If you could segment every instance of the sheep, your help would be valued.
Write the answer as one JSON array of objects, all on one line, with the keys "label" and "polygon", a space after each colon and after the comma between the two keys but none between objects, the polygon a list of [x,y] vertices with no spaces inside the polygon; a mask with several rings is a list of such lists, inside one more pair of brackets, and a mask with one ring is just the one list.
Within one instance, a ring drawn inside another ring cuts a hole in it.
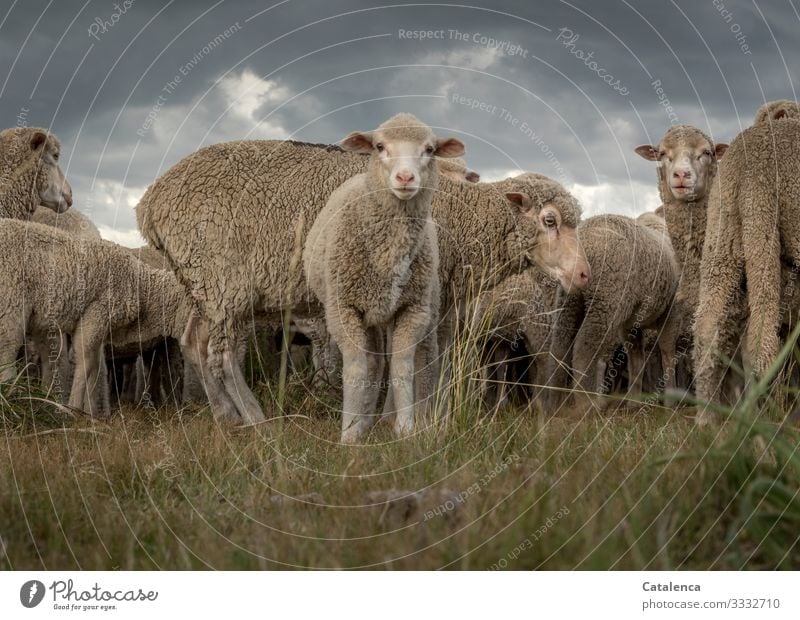
[{"label": "sheep", "polygon": [[[324,319],[295,319],[294,324],[299,331],[311,340],[312,346],[312,358],[315,375],[315,381],[336,382],[336,377],[341,374],[341,354],[335,342],[330,337],[325,327]],[[463,158],[457,157],[448,158],[434,157],[435,161],[439,170],[440,174],[456,181],[476,183],[481,179],[479,173],[468,168]],[[392,395],[389,391],[385,404],[387,408],[393,410]],[[387,355],[391,354],[391,346],[388,342]]]},{"label": "sheep", "polygon": [[455,181],[463,181],[475,183],[480,181],[480,174],[477,172],[468,168],[465,161],[461,158],[456,157],[452,158],[441,158],[437,157],[436,162],[441,174]]},{"label": "sheep", "polygon": [[[39,362],[41,383],[46,389],[51,391],[56,398],[62,398],[64,386],[69,385],[72,374],[68,353],[68,341],[65,333],[54,333],[53,330],[43,331],[33,330],[26,348]],[[73,238],[92,241],[101,239],[99,231],[89,218],[75,209],[71,209],[60,213],[44,206],[38,206],[32,214],[31,221],[56,228],[70,234]]]},{"label": "sheep", "polygon": [[[148,243],[165,252],[179,279],[197,304],[201,315],[188,323],[183,344],[201,356],[206,356],[214,375],[212,409],[221,417],[238,414],[240,420],[254,422],[265,418],[234,359],[236,337],[254,311],[277,319],[286,310],[301,318],[322,316],[322,309],[305,284],[299,259],[309,228],[333,191],[347,179],[366,170],[368,155],[345,152],[339,147],[284,141],[239,141],[206,147],[181,160],[150,186],[135,209],[140,230]],[[562,283],[580,285],[589,275],[575,232],[581,213],[574,201],[548,202],[561,196],[553,190],[541,189],[524,198],[519,192],[511,204],[504,195],[512,191],[500,183],[459,183],[442,176],[431,207],[437,227],[443,320],[450,320],[458,292],[469,290],[468,282],[487,277],[490,285],[534,263],[559,278]]]},{"label": "sheep", "polygon": [[[678,283],[678,267],[664,220],[653,214],[646,213],[635,220],[624,216],[607,214],[591,217],[580,224],[579,233],[592,273],[592,279],[586,288],[567,297],[559,326],[554,330],[553,355],[562,368],[554,368],[555,387],[563,387],[563,370],[568,352],[568,343],[562,332],[578,326],[573,345],[573,364],[576,386],[586,393],[590,401],[599,406],[601,400],[591,396],[608,392],[606,372],[612,355],[619,344],[624,345],[629,358],[629,374],[633,390],[640,391],[643,367],[641,331],[649,327],[662,327],[659,343],[664,369],[670,369],[674,363],[676,332],[677,326],[669,320],[671,305]],[[671,388],[670,379],[675,375],[667,373],[667,388]]]},{"label": "sheep", "polygon": [[490,399],[496,408],[508,404],[511,372],[511,360],[521,339],[533,365],[533,386],[542,387],[546,382],[548,350],[553,320],[560,296],[559,283],[547,274],[533,270],[528,270],[507,277],[495,287],[480,293],[476,301],[477,307],[476,321],[481,325],[485,320],[491,340],[489,344],[490,366],[484,368],[483,389],[488,392],[488,381],[492,375],[498,383],[495,398]]},{"label": "sheep", "polygon": [[[112,368],[110,390],[118,405],[125,402],[139,404],[146,400],[153,406],[160,406],[162,386],[167,395],[172,394],[178,400],[182,400],[182,391],[196,397],[197,392],[196,388],[187,388],[186,378],[193,386],[196,382],[191,365],[186,363],[181,370],[182,360],[177,344],[182,334],[182,330],[175,333],[166,331],[146,341],[142,341],[135,337],[131,340],[121,334],[111,334],[111,339],[106,348],[106,362]],[[173,280],[175,288],[180,286],[170,270],[163,254],[148,245],[135,248],[122,248],[144,264],[154,269],[163,271],[165,276]],[[144,300],[150,305],[157,304],[158,300]]]},{"label": "sheep", "polygon": [[789,100],[775,100],[764,104],[760,107],[754,120],[754,125],[764,122],[770,122],[786,118],[796,119],[800,118],[800,105],[798,102]]},{"label": "sheep", "polygon": [[0,218],[30,220],[34,211],[41,205],[61,214],[72,205],[72,191],[58,163],[61,147],[58,138],[44,129],[23,127],[6,129],[0,132],[0,152],[2,156],[0,163]]},{"label": "sheep", "polygon": [[150,269],[120,247],[110,242],[77,240],[65,233],[48,226],[7,219],[0,221],[0,244],[4,248],[1,269],[5,276],[0,304],[0,382],[13,378],[15,353],[23,342],[26,330],[56,329],[72,335],[75,367],[69,401],[70,406],[101,416],[109,413],[101,394],[107,385],[100,381],[101,366],[104,362],[103,346],[110,334],[122,341],[145,340],[167,333],[181,333],[188,322],[193,305],[171,273]]},{"label": "sheep", "polygon": [[[709,202],[709,225],[701,268],[700,296],[695,327],[695,354],[697,394],[704,401],[718,400],[720,382],[724,375],[724,366],[717,353],[730,355],[742,322],[748,318],[743,353],[749,375],[762,376],[774,362],[780,345],[779,330],[781,325],[792,321],[792,314],[782,314],[782,305],[794,305],[797,273],[800,262],[800,230],[797,223],[800,194],[800,120],[788,118],[772,123],[758,123],[740,133],[734,140],[720,166],[720,180],[712,190]],[[706,410],[697,418],[700,423],[708,422],[712,415]]]},{"label": "sheep", "polygon": [[309,232],[302,258],[309,288],[324,306],[327,328],[343,355],[343,389],[342,442],[352,443],[364,435],[373,421],[382,371],[384,330],[392,343],[390,378],[397,407],[395,431],[401,437],[414,429],[414,382],[416,346],[437,322],[439,297],[437,236],[431,216],[432,195],[438,185],[439,169],[433,157],[461,156],[465,146],[455,138],[441,139],[411,114],[399,114],[382,123],[374,132],[353,132],[341,142],[345,150],[371,154],[367,172],[354,176],[334,191]]},{"label": "sheep", "polygon": [[691,363],[692,323],[699,296],[700,264],[705,237],[708,199],[708,193],[716,178],[718,162],[728,148],[726,143],[715,144],[703,131],[688,125],[679,125],[669,128],[657,145],[642,145],[635,148],[635,152],[643,158],[657,163],[658,186],[663,212],[681,275],[672,312],[678,331],[678,356],[680,361],[677,371],[680,376],[686,375],[686,383],[690,383]]}]

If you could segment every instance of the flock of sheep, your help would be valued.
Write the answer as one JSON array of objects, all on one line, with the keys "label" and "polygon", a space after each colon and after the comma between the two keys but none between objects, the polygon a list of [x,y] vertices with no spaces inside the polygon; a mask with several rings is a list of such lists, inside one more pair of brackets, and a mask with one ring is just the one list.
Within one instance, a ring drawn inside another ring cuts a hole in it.
[{"label": "flock of sheep", "polygon": [[[477,316],[491,346],[483,351],[485,395],[499,405],[508,401],[516,349],[524,345],[533,400],[550,411],[574,396],[579,406],[603,407],[603,395],[621,387],[618,374],[622,359],[629,392],[695,390],[700,399],[736,398],[742,387],[723,360],[736,356],[743,332],[742,363],[751,373],[763,374],[776,358],[781,338],[800,304],[794,280],[800,265],[800,228],[796,222],[800,189],[800,112],[795,102],[775,101],[760,108],[754,124],[728,145],[715,143],[699,129],[685,125],[671,127],[657,145],[639,146],[635,152],[656,164],[662,207],[636,218],[607,214],[582,220],[578,202],[557,182],[533,172],[486,184],[461,159],[465,147],[458,139],[441,137],[410,114],[397,114],[373,131],[351,133],[337,146],[285,141],[237,141],[205,147],[177,163],[150,186],[135,210],[147,246],[133,251],[102,239],[89,220],[72,209],[72,191],[58,164],[60,141],[43,128],[14,128],[0,132],[0,237],[4,282],[0,305],[0,383],[16,381],[32,369],[51,396],[99,417],[110,414],[111,398],[137,401],[147,389],[155,401],[170,389],[186,400],[207,400],[217,420],[253,424],[264,420],[263,408],[245,379],[243,356],[254,329],[278,331],[289,323],[311,341],[315,370],[342,386],[342,442],[357,442],[381,417],[391,421],[398,436],[413,432],[447,384],[455,326],[466,315]],[[156,365],[170,378],[143,379],[143,367]]]}]

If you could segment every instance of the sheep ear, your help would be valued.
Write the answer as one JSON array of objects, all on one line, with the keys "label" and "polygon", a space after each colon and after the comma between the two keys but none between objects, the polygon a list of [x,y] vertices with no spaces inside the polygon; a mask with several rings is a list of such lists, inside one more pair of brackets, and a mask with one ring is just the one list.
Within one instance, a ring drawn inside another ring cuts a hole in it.
[{"label": "sheep ear", "polygon": [[528,215],[532,208],[532,203],[529,197],[519,192],[509,192],[505,194],[507,200],[514,204],[522,215]]},{"label": "sheep ear", "polygon": [[372,132],[352,132],[342,140],[341,145],[344,150],[359,153],[371,153],[373,148],[373,136]]},{"label": "sheep ear", "polygon": [[47,135],[43,132],[37,130],[32,136],[30,140],[31,149],[36,150],[46,143],[47,139]]},{"label": "sheep ear", "polygon": [[728,149],[729,145],[724,143],[720,143],[715,146],[715,157],[718,159],[722,158],[725,153]]},{"label": "sheep ear", "polygon": [[459,140],[455,138],[442,138],[436,140],[436,145],[435,156],[447,158],[459,157],[465,154],[465,145]]},{"label": "sheep ear", "polygon": [[467,181],[472,183],[476,183],[480,181],[480,175],[477,171],[468,170],[466,173],[465,177]]},{"label": "sheep ear", "polygon": [[660,157],[657,149],[651,145],[642,145],[635,148],[634,151],[643,158],[650,161],[659,161]]}]

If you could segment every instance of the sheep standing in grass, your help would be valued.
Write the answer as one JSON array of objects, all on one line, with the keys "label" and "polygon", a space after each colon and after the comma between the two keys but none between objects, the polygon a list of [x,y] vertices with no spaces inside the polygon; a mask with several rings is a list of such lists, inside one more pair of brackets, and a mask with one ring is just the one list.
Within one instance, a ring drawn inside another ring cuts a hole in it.
[{"label": "sheep standing in grass", "polygon": [[[795,303],[800,249],[800,121],[786,118],[778,121],[758,123],[737,135],[720,166],[720,183],[714,186],[709,202],[709,227],[702,261],[699,303],[695,328],[695,358],[698,396],[705,400],[718,400],[720,384],[725,374],[725,365],[719,358],[720,354],[730,356],[733,342],[729,335],[739,330],[743,316],[748,318],[743,355],[749,368],[757,376],[763,375],[774,362],[780,345],[779,330],[782,324],[791,321],[790,315],[782,315],[782,303]],[[746,304],[742,294],[742,283],[746,283]],[[708,421],[707,412],[699,420]]]},{"label": "sheep standing in grass", "polygon": [[308,285],[325,307],[326,326],[343,354],[343,393],[342,442],[352,442],[363,436],[375,419],[375,408],[382,371],[384,332],[391,338],[390,379],[397,409],[395,430],[400,436],[413,431],[415,399],[414,384],[416,346],[422,339],[437,339],[428,333],[437,323],[439,297],[437,237],[431,215],[431,199],[438,185],[438,168],[433,157],[460,156],[464,151],[463,143],[453,138],[441,139],[410,114],[398,114],[371,132],[354,132],[341,143],[346,150],[371,154],[367,172],[354,177],[335,190],[308,233],[303,258]]},{"label": "sheep standing in grass", "polygon": [[[205,381],[214,414],[251,422],[265,419],[261,407],[248,387],[235,355],[237,338],[255,311],[278,319],[286,309],[302,318],[322,316],[321,304],[308,292],[297,258],[312,224],[334,190],[350,177],[365,172],[370,157],[331,146],[278,141],[242,141],[205,147],[173,166],[148,189],[136,209],[140,230],[151,245],[165,252],[178,277],[197,303],[202,315],[188,325],[184,342],[195,355],[207,357],[216,381]],[[575,202],[561,201],[559,192],[531,185],[524,201],[508,202],[508,183],[461,183],[441,176],[432,207],[438,233],[442,317],[447,325],[464,295],[481,279],[490,287],[511,274],[535,265],[565,282],[585,280],[587,270],[575,230],[581,214]],[[525,190],[525,181],[517,182]]]},{"label": "sheep standing in grass", "polygon": [[65,211],[72,205],[72,190],[58,164],[61,149],[59,140],[46,130],[39,128],[11,128],[0,132],[0,217],[25,220],[29,220],[36,209],[41,205],[60,213]]},{"label": "sheep standing in grass", "polygon": [[[45,331],[35,330],[30,333],[29,352],[38,358],[41,373],[40,377],[42,385],[60,399],[71,383],[72,372],[69,360],[68,340],[66,335],[52,328]],[[90,219],[75,209],[59,212],[47,207],[39,206],[32,214],[31,221],[64,231],[77,240],[96,241],[101,239],[99,231]]]},{"label": "sheep standing in grass", "polygon": [[635,152],[645,159],[657,163],[658,186],[663,212],[679,268],[680,278],[672,311],[674,319],[678,322],[678,350],[680,375],[685,376],[685,383],[689,384],[691,373],[691,357],[687,354],[691,348],[693,319],[699,296],[700,265],[706,231],[708,194],[715,180],[719,160],[728,148],[727,144],[716,144],[699,129],[685,124],[669,128],[657,145],[643,145],[636,148]]},{"label": "sheep standing in grass", "polygon": [[[674,366],[676,328],[672,324],[667,326],[671,305],[678,283],[678,267],[664,221],[652,214],[645,214],[638,220],[619,215],[599,215],[584,221],[579,228],[580,238],[592,271],[592,279],[585,289],[567,297],[552,351],[561,368],[565,368],[569,344],[560,335],[561,329],[574,327],[566,324],[567,319],[578,320],[572,355],[576,386],[588,394],[601,394],[607,392],[606,373],[612,355],[618,345],[623,343],[631,361],[629,371],[633,388],[641,391],[641,378],[643,367],[641,333],[647,327],[663,326],[659,343],[665,370]],[[564,387],[563,373],[554,368],[554,375],[562,377],[555,387]]]},{"label": "sheep standing in grass", "polygon": [[103,394],[107,389],[107,383],[101,380],[101,367],[105,362],[103,346],[111,334],[124,341],[151,339],[163,333],[182,333],[192,307],[182,287],[178,286],[172,274],[148,268],[116,244],[105,241],[80,241],[61,231],[43,225],[0,219],[0,244],[4,249],[0,262],[1,272],[5,274],[0,302],[0,382],[13,378],[16,352],[23,343],[27,330],[55,329],[71,335],[75,366],[69,405],[99,416],[108,413]]}]

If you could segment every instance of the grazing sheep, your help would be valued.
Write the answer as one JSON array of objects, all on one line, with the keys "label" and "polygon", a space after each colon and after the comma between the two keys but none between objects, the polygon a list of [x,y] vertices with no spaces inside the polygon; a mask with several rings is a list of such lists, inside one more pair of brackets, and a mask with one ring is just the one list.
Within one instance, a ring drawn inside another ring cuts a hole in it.
[{"label": "grazing sheep", "polygon": [[108,384],[99,378],[104,361],[103,344],[111,335],[120,341],[147,340],[165,333],[180,333],[188,321],[192,306],[182,287],[176,285],[172,274],[148,268],[119,246],[108,241],[78,241],[64,232],[43,225],[12,220],[0,220],[0,244],[5,250],[2,256],[3,294],[0,304],[0,382],[13,378],[13,364],[17,350],[24,341],[26,330],[56,329],[71,335],[75,366],[69,405],[96,415],[108,414],[102,396]]},{"label": "grazing sheep", "polygon": [[[111,339],[106,348],[106,362],[112,368],[110,390],[118,404],[127,403],[139,404],[146,402],[156,407],[162,403],[162,389],[166,396],[172,395],[176,402],[182,400],[181,392],[186,391],[185,376],[194,377],[191,364],[183,364],[178,344],[184,325],[176,331],[164,331],[146,342],[135,337],[132,341],[126,334],[111,334]],[[142,246],[137,248],[122,248],[147,266],[161,271],[172,280],[178,291],[182,290],[169,269],[165,256],[150,246]],[[151,307],[159,303],[158,299],[144,301]],[[185,308],[181,308],[181,312],[188,319]]]},{"label": "grazing sheep", "polygon": [[765,103],[759,108],[753,124],[757,124],[768,121],[774,121],[786,118],[800,119],[800,105],[798,102],[789,100],[778,100]]},{"label": "grazing sheep", "polygon": [[[641,391],[643,364],[641,336],[643,328],[663,326],[659,343],[665,369],[674,364],[675,326],[668,323],[671,305],[678,283],[678,267],[664,221],[656,215],[647,213],[635,220],[621,215],[599,215],[581,222],[579,233],[593,276],[586,289],[568,296],[552,348],[555,360],[565,368],[569,345],[560,334],[562,329],[570,330],[579,324],[573,346],[573,364],[576,386],[589,394],[601,394],[608,391],[606,372],[613,353],[619,344],[623,344],[630,360],[629,373],[633,390]],[[555,368],[553,374],[562,377],[555,387],[563,387],[563,372]],[[567,318],[579,321],[571,325],[565,324]]]},{"label": "grazing sheep", "polygon": [[[800,227],[797,222],[800,212],[800,120],[783,119],[778,122],[757,124],[745,130],[736,137],[720,165],[720,182],[714,186],[709,202],[709,228],[703,253],[699,304],[695,329],[695,363],[697,367],[697,391],[699,398],[717,401],[725,367],[718,354],[731,355],[732,340],[730,334],[739,332],[743,319],[748,318],[743,355],[750,370],[757,376],[763,375],[775,360],[780,345],[779,330],[782,324],[792,320],[790,314],[782,316],[782,302],[794,303],[798,267],[800,263]],[[710,415],[707,411],[699,420],[707,421]],[[746,302],[742,293],[743,283],[746,287]]]},{"label": "grazing sheep", "polygon": [[[27,349],[39,362],[41,382],[45,389],[52,391],[53,395],[60,399],[71,382],[72,373],[68,352],[68,340],[66,334],[50,329],[46,331],[32,330]],[[61,213],[39,205],[32,214],[31,221],[61,230],[78,240],[96,241],[101,239],[99,231],[89,218],[75,209],[71,209]]]},{"label": "grazing sheep", "polygon": [[439,296],[437,235],[431,216],[431,198],[438,185],[439,172],[434,157],[460,156],[465,151],[462,143],[454,138],[438,139],[429,128],[410,114],[397,114],[372,132],[353,132],[342,143],[345,150],[371,154],[367,172],[353,177],[334,191],[309,232],[303,258],[308,285],[325,308],[326,326],[343,355],[343,392],[342,441],[351,443],[364,435],[374,421],[382,369],[384,330],[391,340],[390,378],[397,410],[395,430],[399,436],[413,431],[415,399],[414,383],[416,345],[437,325]]},{"label": "grazing sheep", "polygon": [[[149,187],[136,209],[141,232],[151,245],[165,252],[178,277],[196,301],[203,318],[191,321],[184,342],[197,355],[206,356],[217,380],[210,395],[213,410],[220,415],[236,414],[245,421],[263,420],[263,413],[235,361],[235,338],[254,311],[277,319],[288,308],[299,317],[320,317],[323,311],[306,287],[298,258],[309,228],[333,191],[347,179],[366,170],[369,156],[345,152],[339,147],[283,141],[240,141],[205,147],[176,164]],[[438,226],[443,318],[448,319],[460,293],[470,289],[467,282],[485,278],[489,285],[534,263],[566,282],[580,282],[588,276],[575,230],[581,214],[575,202],[548,203],[559,195],[540,189],[526,202],[508,203],[504,183],[461,183],[442,177],[433,200],[433,217]]]},{"label": "grazing sheep", "polygon": [[708,193],[715,180],[718,162],[728,147],[727,143],[714,144],[710,138],[697,128],[685,124],[669,128],[657,145],[643,145],[636,148],[635,152],[645,159],[657,163],[658,187],[664,216],[680,271],[680,279],[671,316],[677,321],[678,337],[679,376],[684,377],[686,386],[691,382],[691,357],[687,354],[691,348],[693,319],[699,296],[700,264],[706,232]]},{"label": "grazing sheep", "polygon": [[72,190],[58,164],[61,146],[57,138],[44,129],[38,128],[13,128],[0,131],[0,206],[0,217],[25,220],[29,220],[38,206],[42,205],[59,213],[66,211],[72,204]]}]

